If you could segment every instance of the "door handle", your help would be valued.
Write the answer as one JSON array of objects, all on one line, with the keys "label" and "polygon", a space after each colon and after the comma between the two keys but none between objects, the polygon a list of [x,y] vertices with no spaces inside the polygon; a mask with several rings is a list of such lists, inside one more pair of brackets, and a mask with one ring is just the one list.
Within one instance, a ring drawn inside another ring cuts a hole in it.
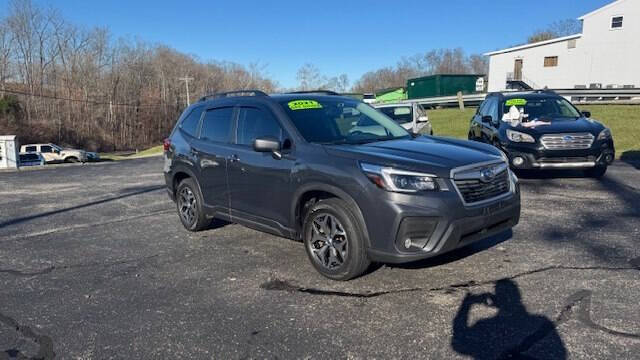
[{"label": "door handle", "polygon": [[234,154],[230,156],[229,155],[228,160],[233,163],[234,162],[240,161],[239,160],[239,158],[237,154]]}]

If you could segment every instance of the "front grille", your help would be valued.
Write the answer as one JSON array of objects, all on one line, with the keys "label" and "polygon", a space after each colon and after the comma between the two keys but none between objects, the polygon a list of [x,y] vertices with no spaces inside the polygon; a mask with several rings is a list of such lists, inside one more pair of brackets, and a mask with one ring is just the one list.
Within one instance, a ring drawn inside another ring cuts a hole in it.
[{"label": "front grille", "polygon": [[496,174],[493,178],[485,182],[478,178],[474,179],[455,179],[454,182],[465,202],[469,204],[478,202],[500,196],[510,191],[509,177],[507,169],[503,169],[500,173]]},{"label": "front grille", "polygon": [[589,149],[592,145],[594,141],[594,136],[589,133],[574,133],[572,134],[549,134],[541,136],[541,143],[546,149],[553,150],[564,150],[585,149]]}]

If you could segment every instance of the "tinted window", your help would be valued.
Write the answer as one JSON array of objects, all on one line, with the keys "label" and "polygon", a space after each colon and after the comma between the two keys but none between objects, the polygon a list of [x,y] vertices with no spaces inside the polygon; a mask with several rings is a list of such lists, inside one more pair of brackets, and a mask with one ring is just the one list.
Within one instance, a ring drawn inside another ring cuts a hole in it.
[{"label": "tinted window", "polygon": [[483,101],[480,105],[477,112],[480,116],[482,116],[486,115],[487,106],[490,101],[490,99]]},{"label": "tinted window", "polygon": [[623,24],[623,16],[617,16],[612,18],[611,27],[612,28],[622,28]]},{"label": "tinted window", "polygon": [[200,137],[205,140],[220,142],[228,142],[230,133],[233,108],[222,108],[207,110],[204,115]]},{"label": "tinted window", "polygon": [[26,152],[36,152],[37,150],[36,146],[26,146],[25,151]]},{"label": "tinted window", "polygon": [[20,161],[39,161],[39,158],[37,154],[21,154],[20,157]]},{"label": "tinted window", "polygon": [[252,145],[254,140],[259,137],[270,136],[282,141],[282,129],[275,119],[269,114],[261,110],[254,108],[241,108],[238,120],[237,135],[237,143],[243,145]]},{"label": "tinted window", "polygon": [[498,102],[496,99],[492,99],[490,102],[486,111],[488,115],[492,117],[492,121],[495,122],[499,121],[498,116]]},{"label": "tinted window", "polygon": [[198,125],[203,109],[202,107],[198,107],[193,109],[189,115],[183,120],[180,127],[184,131],[188,134],[192,136],[196,135]]},{"label": "tinted window", "polygon": [[42,145],[40,148],[42,153],[51,153],[53,152],[53,148],[51,146],[47,145]]}]

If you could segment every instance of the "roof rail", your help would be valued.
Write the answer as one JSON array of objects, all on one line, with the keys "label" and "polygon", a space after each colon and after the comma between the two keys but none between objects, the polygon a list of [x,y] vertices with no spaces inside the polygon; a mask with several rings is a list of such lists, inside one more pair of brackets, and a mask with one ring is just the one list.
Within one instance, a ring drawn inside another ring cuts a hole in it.
[{"label": "roof rail", "polygon": [[538,89],[533,91],[536,93],[544,93],[555,94],[557,93],[553,90],[549,89]]},{"label": "roof rail", "polygon": [[210,94],[206,95],[199,99],[199,101],[204,101],[208,99],[212,99],[221,97],[244,96],[270,96],[263,91],[252,89],[248,89],[246,90],[238,90],[218,93]]},{"label": "roof rail", "polygon": [[307,91],[298,91],[288,92],[291,94],[323,94],[328,95],[338,96],[342,95],[338,93],[333,91],[327,90],[309,90]]}]

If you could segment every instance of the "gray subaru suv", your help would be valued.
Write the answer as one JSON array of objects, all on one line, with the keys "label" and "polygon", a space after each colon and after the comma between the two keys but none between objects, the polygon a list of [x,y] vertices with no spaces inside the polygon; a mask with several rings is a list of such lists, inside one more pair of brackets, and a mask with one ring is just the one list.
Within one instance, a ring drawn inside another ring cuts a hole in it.
[{"label": "gray subaru suv", "polygon": [[334,280],[348,280],[363,274],[372,262],[401,263],[423,259],[447,252],[509,229],[519,223],[520,197],[518,179],[509,169],[505,155],[491,145],[461,140],[412,134],[383,114],[362,101],[323,91],[268,95],[259,91],[244,90],[204,97],[184,111],[171,134],[164,142],[164,173],[169,194],[176,203],[179,218],[187,231],[207,230],[213,218],[241,224],[251,228],[302,242],[312,265],[323,275]]}]

